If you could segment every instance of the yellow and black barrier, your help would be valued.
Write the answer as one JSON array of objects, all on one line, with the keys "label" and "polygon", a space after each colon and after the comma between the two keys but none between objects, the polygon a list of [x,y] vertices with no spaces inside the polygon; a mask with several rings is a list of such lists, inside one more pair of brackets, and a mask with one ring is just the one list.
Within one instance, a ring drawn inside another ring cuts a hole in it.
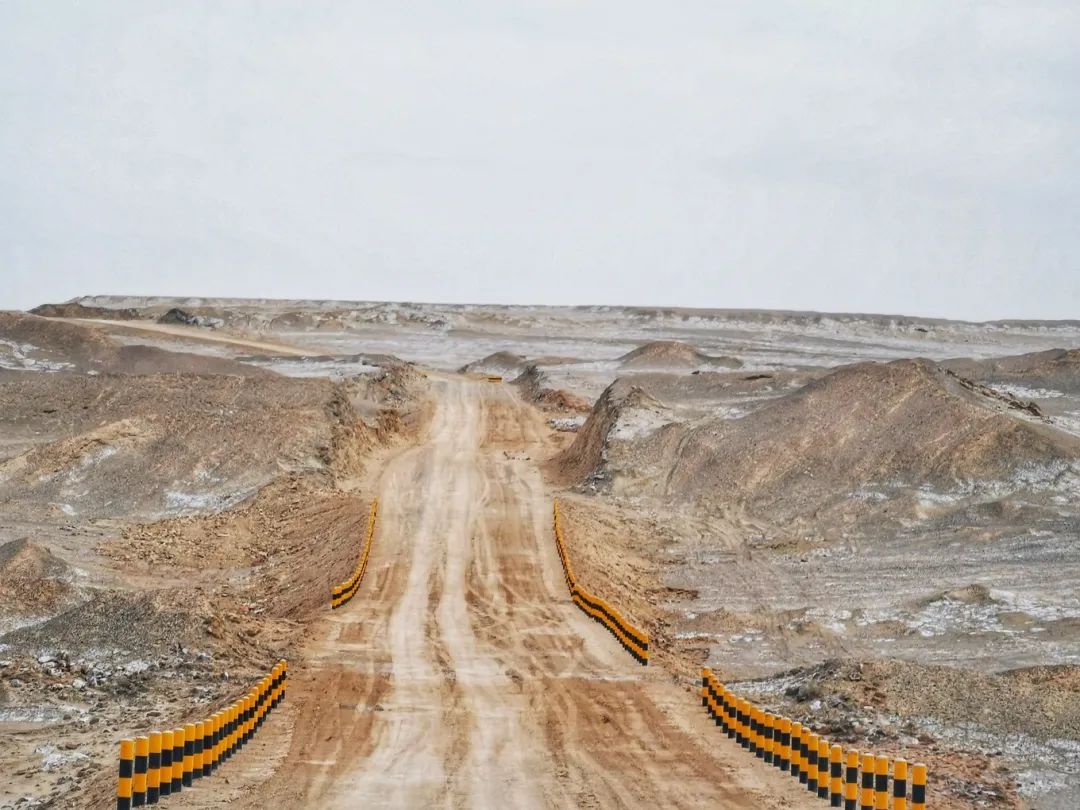
[{"label": "yellow and black barrier", "polygon": [[921,763],[910,766],[910,795],[909,790],[909,764],[904,760],[843,749],[799,723],[764,710],[736,695],[718,680],[709,668],[702,670],[701,696],[703,705],[715,722],[730,738],[762,760],[797,779],[807,790],[835,807],[853,810],[926,810],[927,767]]},{"label": "yellow and black barrier", "polygon": [[349,579],[333,587],[331,593],[331,608],[336,609],[345,605],[351,600],[359,588],[366,571],[367,566],[376,526],[378,506],[378,500],[374,499],[370,509],[366,532],[358,564]]},{"label": "yellow and black barrier", "polygon": [[288,677],[287,662],[283,659],[243,697],[203,721],[120,742],[119,776],[117,788],[117,809],[122,810],[158,803],[164,798],[193,786],[194,781],[210,776],[216,769],[249,741],[268,715],[285,697]]},{"label": "yellow and black barrier", "polygon": [[553,507],[553,522],[557,548],[564,572],[564,577],[573,601],[581,610],[604,626],[616,639],[624,649],[642,665],[647,665],[649,657],[649,634],[634,627],[613,607],[604,600],[590,594],[577,583],[566,548],[558,503],[555,499]]}]

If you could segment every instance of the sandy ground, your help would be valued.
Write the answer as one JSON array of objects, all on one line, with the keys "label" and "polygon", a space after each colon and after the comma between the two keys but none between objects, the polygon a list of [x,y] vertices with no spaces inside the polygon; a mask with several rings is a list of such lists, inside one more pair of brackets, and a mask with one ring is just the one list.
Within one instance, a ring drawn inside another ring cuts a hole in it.
[{"label": "sandy ground", "polygon": [[172,804],[194,807],[234,806],[417,807],[808,807],[817,803],[721,738],[699,710],[694,695],[658,670],[640,668],[595,624],[583,617],[568,600],[549,533],[550,500],[531,454],[543,452],[545,429],[536,414],[516,401],[505,387],[444,377],[435,383],[437,409],[426,442],[391,459],[377,480],[382,512],[369,579],[348,607],[317,622],[290,691],[288,707],[259,740],[263,750],[279,749],[269,763],[245,752],[230,769],[228,786],[186,793]]}]

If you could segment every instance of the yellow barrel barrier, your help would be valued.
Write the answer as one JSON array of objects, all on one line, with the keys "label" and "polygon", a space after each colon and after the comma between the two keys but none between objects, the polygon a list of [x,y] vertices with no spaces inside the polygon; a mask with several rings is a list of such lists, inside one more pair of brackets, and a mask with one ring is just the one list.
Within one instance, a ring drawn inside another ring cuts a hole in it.
[{"label": "yellow barrel barrier", "polygon": [[926,810],[927,767],[923,764],[910,765],[906,760],[848,750],[811,731],[808,727],[784,717],[772,714],[739,697],[721,683],[707,667],[702,670],[701,694],[702,704],[717,726],[738,744],[765,762],[796,779],[813,794],[828,801],[831,807],[842,807],[846,810]]},{"label": "yellow barrel barrier", "polygon": [[566,549],[558,503],[555,499],[553,506],[553,521],[557,548],[564,572],[564,577],[573,601],[581,610],[604,626],[633,658],[643,665],[647,665],[649,657],[649,634],[634,627],[612,606],[604,600],[590,594],[577,584]]},{"label": "yellow barrel barrier", "polygon": [[349,579],[333,587],[331,593],[331,608],[336,609],[345,605],[351,600],[357,591],[365,574],[376,526],[378,506],[378,500],[374,499],[370,509],[366,532],[358,564]]},{"label": "yellow barrel barrier", "polygon": [[193,786],[194,781],[211,775],[223,761],[229,758],[249,741],[268,715],[285,697],[288,677],[287,662],[283,659],[242,698],[203,721],[188,724],[183,727],[120,741],[119,776],[117,787],[117,809],[121,810],[159,803],[163,798]]}]

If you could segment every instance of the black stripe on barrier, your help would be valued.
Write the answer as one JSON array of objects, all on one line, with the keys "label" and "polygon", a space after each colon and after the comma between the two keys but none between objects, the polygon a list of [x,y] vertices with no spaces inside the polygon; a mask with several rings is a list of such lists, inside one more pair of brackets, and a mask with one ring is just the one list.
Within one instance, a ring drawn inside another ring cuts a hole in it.
[{"label": "black stripe on barrier", "polygon": [[912,784],[912,802],[918,804],[926,803],[926,786],[924,785]]},{"label": "black stripe on barrier", "polygon": [[887,793],[888,789],[888,774],[875,774],[875,793]]},{"label": "black stripe on barrier", "polygon": [[893,786],[894,786],[893,795],[896,798],[905,798],[907,793],[907,779],[894,779]]}]

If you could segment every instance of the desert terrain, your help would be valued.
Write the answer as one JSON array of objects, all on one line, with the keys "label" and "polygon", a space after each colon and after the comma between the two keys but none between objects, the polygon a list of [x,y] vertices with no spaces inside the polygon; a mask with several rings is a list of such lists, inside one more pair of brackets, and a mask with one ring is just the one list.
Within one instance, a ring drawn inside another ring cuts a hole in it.
[{"label": "desert terrain", "polygon": [[[117,741],[203,716],[237,696],[281,657],[290,660],[289,698],[219,777],[168,800],[179,807],[827,807],[723,738],[699,706],[701,666],[753,699],[847,745],[928,764],[930,808],[1077,808],[1080,792],[1080,321],[973,323],[883,315],[604,307],[531,307],[93,296],[0,317],[0,807],[114,807]],[[571,604],[550,527],[552,498],[560,498],[570,554],[580,577],[651,634],[651,662],[642,668]],[[373,499],[381,506],[369,570],[354,600],[331,613],[329,589],[352,571]]]}]

